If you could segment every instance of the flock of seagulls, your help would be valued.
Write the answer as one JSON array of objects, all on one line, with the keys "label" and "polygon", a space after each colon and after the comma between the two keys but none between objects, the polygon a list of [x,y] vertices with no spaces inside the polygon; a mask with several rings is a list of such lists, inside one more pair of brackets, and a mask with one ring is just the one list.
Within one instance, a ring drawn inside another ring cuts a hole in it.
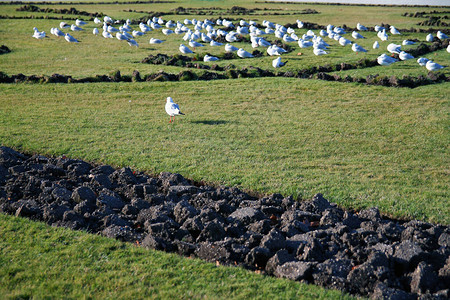
[{"label": "flock of seagulls", "polygon": [[[106,15],[102,20],[95,18],[94,22],[98,27],[94,28],[92,33],[97,36],[101,36],[108,39],[116,38],[117,40],[127,42],[130,46],[139,47],[136,38],[154,30],[160,30],[166,37],[173,34],[181,36],[184,43],[179,44],[179,51],[184,54],[192,54],[198,48],[208,46],[213,47],[224,46],[225,52],[236,52],[237,56],[244,59],[253,57],[252,53],[231,44],[240,40],[239,36],[249,35],[252,48],[266,48],[267,55],[274,56],[280,56],[288,51],[268,41],[266,37],[272,35],[288,44],[297,43],[300,49],[312,48],[314,55],[320,56],[329,54],[330,41],[335,41],[343,47],[350,45],[351,50],[356,53],[370,51],[355,42],[366,38],[362,35],[369,29],[358,22],[356,27],[358,31],[353,31],[347,38],[345,29],[330,24],[318,34],[311,30],[300,36],[296,34],[295,29],[264,20],[260,26],[254,21],[241,20],[237,24],[225,19],[219,19],[214,23],[207,19],[202,21],[194,19],[186,19],[182,21],[166,21],[159,17],[154,17],[145,23],[138,23],[139,30],[132,28],[130,19],[121,24]],[[67,42],[72,43],[80,42],[69,33],[65,33],[61,30],[69,30],[73,32],[84,31],[83,26],[88,23],[78,19],[71,25],[61,21],[58,28],[51,28],[51,34],[60,37],[64,37]],[[387,28],[377,25],[374,28],[380,41],[375,41],[372,47],[377,50],[382,42],[389,41],[389,35],[401,35],[400,31],[393,26]],[[387,46],[387,50],[392,55],[397,53],[400,60],[415,59],[412,55],[401,49],[404,45],[414,45],[414,41],[405,39],[401,45],[391,43]],[[386,54],[377,57],[377,62],[383,66],[388,66],[399,60]],[[419,58],[418,63],[431,71],[438,70],[444,67],[432,61],[427,62],[423,66],[423,58]],[[34,27],[33,38],[42,39],[46,37],[46,33]],[[279,68],[287,64],[281,61],[281,56],[271,61],[274,68]],[[203,61],[216,61],[220,58],[206,54]],[[151,37],[149,41],[150,44],[160,44],[165,41]],[[449,38],[443,33],[437,30],[436,37],[442,40]],[[425,37],[427,42],[433,41],[435,37],[431,33]],[[216,40],[221,36],[228,42],[224,45]],[[304,28],[304,23],[297,19],[297,28]],[[446,51],[450,52],[450,45]],[[222,28],[216,29],[216,25]]]}]

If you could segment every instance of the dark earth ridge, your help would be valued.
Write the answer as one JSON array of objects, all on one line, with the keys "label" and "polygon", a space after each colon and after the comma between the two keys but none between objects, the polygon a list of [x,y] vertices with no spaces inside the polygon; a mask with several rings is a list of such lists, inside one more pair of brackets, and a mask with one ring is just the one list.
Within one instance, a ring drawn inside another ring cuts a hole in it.
[{"label": "dark earth ridge", "polygon": [[0,212],[42,221],[54,226],[63,226],[99,234],[151,248],[197,257],[224,265],[236,265],[267,274],[341,290],[354,295],[368,296],[374,299],[450,299],[450,227],[416,220],[406,221],[392,220],[382,216],[376,207],[358,211],[345,211],[318,194],[308,201],[297,201],[279,194],[257,197],[252,196],[236,188],[209,186],[192,182],[177,174],[164,172],[155,177],[126,168],[115,169],[107,165],[95,165],[76,159],[23,154],[6,147],[0,147]]}]

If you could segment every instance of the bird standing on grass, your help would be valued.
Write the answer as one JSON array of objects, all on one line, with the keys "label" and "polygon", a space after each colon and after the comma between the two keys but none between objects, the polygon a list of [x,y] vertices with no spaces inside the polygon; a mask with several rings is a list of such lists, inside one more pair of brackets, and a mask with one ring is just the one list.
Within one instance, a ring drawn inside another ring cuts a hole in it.
[{"label": "bird standing on grass", "polygon": [[174,103],[172,98],[171,97],[167,97],[166,103],[165,105],[165,109],[167,113],[170,117],[169,123],[170,123],[174,122],[175,116],[178,115],[183,115],[185,114],[181,112],[179,107],[178,104]]}]

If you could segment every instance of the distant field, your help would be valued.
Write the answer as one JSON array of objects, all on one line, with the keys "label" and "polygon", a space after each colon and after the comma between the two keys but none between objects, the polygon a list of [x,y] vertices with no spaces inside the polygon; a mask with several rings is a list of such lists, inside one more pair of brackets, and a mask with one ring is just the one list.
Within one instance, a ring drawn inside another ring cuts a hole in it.
[{"label": "distant field", "polygon": [[[384,215],[407,219],[412,218],[450,225],[449,158],[450,130],[448,81],[412,89],[386,87],[305,79],[275,77],[270,78],[244,78],[210,81],[89,83],[81,84],[0,84],[0,144],[30,153],[67,156],[155,173],[166,171],[180,173],[189,179],[238,187],[254,193],[280,193],[307,200],[320,191],[329,200],[345,208],[359,209],[376,205]],[[0,287],[0,294],[9,297],[47,297],[46,290],[56,297],[81,297],[80,290],[87,281],[89,294],[94,298],[137,297],[163,298],[178,297],[185,291],[189,297],[224,298],[272,297],[299,298],[341,298],[341,294],[303,286],[296,283],[264,278],[241,270],[216,268],[207,264],[136,248],[100,238],[48,227],[0,215],[1,240],[0,277],[7,284]],[[130,77],[134,69],[145,75],[162,71],[175,74],[188,69],[200,75],[202,70],[181,67],[139,63],[143,58],[160,53],[176,55],[182,39],[174,34],[166,37],[158,29],[137,38],[140,48],[129,47],[126,42],[94,36],[91,31],[95,26],[91,20],[82,32],[71,34],[82,42],[74,45],[51,35],[50,28],[58,26],[61,19],[71,25],[76,17],[90,21],[88,16],[15,10],[24,4],[0,4],[0,45],[7,45],[13,52],[0,55],[0,71],[6,74],[44,75],[61,74],[79,78],[108,74],[117,70]],[[60,9],[73,7],[80,11],[104,13],[115,19],[148,18],[150,13],[164,13],[164,20],[206,19],[226,18],[238,22],[242,19],[294,25],[297,19],[318,24],[355,27],[358,21],[369,27],[386,22],[400,29],[432,29],[433,35],[444,26],[418,26],[425,18],[405,17],[403,13],[430,12],[427,16],[449,16],[448,8],[420,7],[346,6],[305,4],[268,3],[248,1],[175,1],[168,3],[136,4],[35,4],[40,8]],[[401,44],[404,39],[417,39],[424,43],[426,32],[405,32],[400,36],[392,36],[376,50],[370,47],[377,38],[374,32],[363,33],[367,39],[356,41],[370,52],[358,54],[325,37],[331,46],[327,56],[314,56],[311,49],[300,49],[297,43],[291,43],[293,51],[281,56],[288,65],[276,71],[272,66],[273,57],[264,54],[261,58],[223,60],[216,63],[221,67],[257,67],[278,72],[295,71],[319,66],[358,62],[361,58],[376,59],[390,43]],[[83,274],[84,270],[76,267],[51,271],[52,278],[63,273],[60,285],[56,286],[38,274],[54,266],[53,256],[65,258],[78,257],[71,265],[96,263],[85,252],[76,257],[87,241],[92,244],[92,251],[100,259],[105,252],[112,265],[89,269],[90,274],[75,282],[72,274]],[[428,70],[411,60],[390,65],[331,72],[338,75],[364,78],[369,75],[393,76],[428,76]],[[167,96],[173,97],[187,116],[176,118],[175,124],[168,124],[169,118],[163,107]],[[450,54],[444,49],[423,55],[445,66],[450,66]],[[223,55],[224,48],[207,46],[194,49],[197,54]],[[32,39],[34,26],[51,37],[42,40]],[[233,5],[249,9],[249,15],[231,14]],[[42,262],[42,268],[28,276],[25,269]],[[169,278],[168,284],[153,290],[147,287]],[[165,39],[162,45],[149,45],[150,37]],[[192,8],[188,14],[177,14],[174,8]],[[249,43],[234,43],[238,47],[253,51]],[[133,279],[125,278],[129,272],[144,274]],[[118,286],[104,285],[110,279],[119,280]],[[221,281],[222,276],[241,279],[237,281]],[[302,14],[306,9],[315,9],[318,14]],[[189,287],[204,280],[209,286]],[[309,30],[294,28],[300,37]],[[450,77],[449,67],[438,73]],[[181,265],[190,272],[178,274]],[[406,52],[416,46],[403,46]]]}]

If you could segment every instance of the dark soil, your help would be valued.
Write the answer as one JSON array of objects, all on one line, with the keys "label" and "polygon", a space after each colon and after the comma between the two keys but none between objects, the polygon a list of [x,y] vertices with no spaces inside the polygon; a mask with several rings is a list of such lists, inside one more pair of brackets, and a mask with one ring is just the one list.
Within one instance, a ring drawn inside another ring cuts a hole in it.
[{"label": "dark soil", "polygon": [[155,177],[126,168],[116,169],[106,165],[94,165],[80,160],[63,157],[52,158],[39,155],[28,156],[6,147],[0,147],[0,212],[46,222],[51,225],[84,230],[128,242],[137,243],[145,247],[177,253],[227,265],[236,265],[267,274],[341,290],[354,295],[367,296],[377,299],[448,299],[450,295],[450,227],[415,220],[407,221],[392,220],[382,216],[376,207],[357,212],[345,211],[318,194],[308,201],[299,201],[277,194],[256,198],[236,188],[208,186],[190,181],[177,174],[163,172]]}]

